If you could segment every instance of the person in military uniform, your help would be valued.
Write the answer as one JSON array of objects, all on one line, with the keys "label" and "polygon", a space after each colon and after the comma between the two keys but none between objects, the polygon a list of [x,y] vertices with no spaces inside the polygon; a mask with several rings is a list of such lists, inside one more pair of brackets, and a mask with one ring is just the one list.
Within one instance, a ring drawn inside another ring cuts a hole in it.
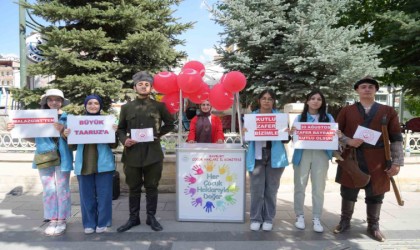
[{"label": "person in military uniform", "polygon": [[[158,198],[158,187],[162,172],[164,155],[160,143],[160,137],[171,131],[175,128],[174,120],[164,104],[149,98],[152,89],[153,77],[147,72],[142,71],[133,75],[133,88],[137,95],[136,99],[122,106],[121,109],[117,133],[120,141],[124,146],[122,161],[124,165],[124,171],[126,178],[126,182],[129,187],[129,217],[128,221],[117,229],[118,232],[124,232],[135,226],[140,224],[139,210],[140,211],[141,190],[144,185],[146,195],[146,203],[147,217],[146,224],[151,226],[154,231],[162,231],[162,227],[155,217]],[[146,142],[137,142],[131,138],[131,129],[146,129],[153,128],[154,141]]]}]

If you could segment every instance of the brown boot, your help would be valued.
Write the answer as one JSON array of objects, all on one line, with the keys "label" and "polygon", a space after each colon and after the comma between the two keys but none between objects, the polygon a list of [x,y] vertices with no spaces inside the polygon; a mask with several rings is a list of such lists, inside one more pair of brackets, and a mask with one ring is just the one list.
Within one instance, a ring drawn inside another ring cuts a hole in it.
[{"label": "brown boot", "polygon": [[343,199],[342,198],[341,215],[341,219],[339,223],[334,230],[335,235],[336,234],[344,232],[350,229],[350,221],[352,217],[352,215],[354,211],[355,202]]},{"label": "brown boot", "polygon": [[379,221],[381,206],[383,204],[367,204],[367,218],[368,226],[367,231],[369,236],[376,240],[380,242],[384,242],[385,238],[379,228]]}]

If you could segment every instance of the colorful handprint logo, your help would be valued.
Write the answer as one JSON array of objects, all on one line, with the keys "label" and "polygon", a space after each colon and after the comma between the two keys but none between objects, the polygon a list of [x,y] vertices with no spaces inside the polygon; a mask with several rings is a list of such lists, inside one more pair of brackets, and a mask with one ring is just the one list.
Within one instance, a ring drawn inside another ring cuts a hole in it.
[{"label": "colorful handprint logo", "polygon": [[[184,176],[184,182],[188,185],[184,190],[184,195],[191,197],[191,206],[196,207],[200,207],[207,213],[211,213],[215,211],[224,212],[227,207],[237,203],[235,196],[240,189],[236,184],[237,177],[235,173],[231,173],[230,168],[227,164],[222,164],[217,167],[214,161],[209,161],[202,164],[195,164],[190,167],[191,171]],[[206,196],[205,191],[199,191],[205,189],[202,185],[207,182],[208,183],[222,183],[226,185],[216,187],[223,190],[215,196],[215,193]],[[217,179],[213,178],[217,175]]]}]

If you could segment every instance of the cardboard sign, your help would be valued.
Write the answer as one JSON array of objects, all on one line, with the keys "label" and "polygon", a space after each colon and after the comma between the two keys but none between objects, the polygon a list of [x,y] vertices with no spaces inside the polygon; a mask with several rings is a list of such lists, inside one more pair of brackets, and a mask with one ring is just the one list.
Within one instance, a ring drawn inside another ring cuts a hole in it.
[{"label": "cardboard sign", "polygon": [[105,116],[80,116],[68,115],[67,126],[71,131],[69,135],[67,140],[69,144],[87,144],[110,143],[115,143],[115,132],[112,126],[115,122],[115,117],[111,115]]},{"label": "cardboard sign", "polygon": [[357,138],[361,139],[366,143],[373,145],[376,145],[377,142],[382,133],[365,127],[359,125],[356,130],[354,135],[353,138]]},{"label": "cardboard sign", "polygon": [[288,125],[288,115],[283,113],[273,113],[269,114],[244,114],[244,126],[247,130],[244,135],[246,141],[267,141],[288,140],[288,133],[284,131]]},{"label": "cardboard sign", "polygon": [[297,121],[294,125],[296,129],[293,136],[294,148],[299,149],[311,149],[338,150],[338,135],[337,137],[338,123],[316,123],[306,122],[302,123]]},{"label": "cardboard sign", "polygon": [[10,122],[14,123],[15,125],[14,129],[11,130],[11,134],[12,138],[25,138],[48,137],[59,137],[60,133],[54,127],[54,123],[58,121],[58,115],[57,110],[49,109],[43,109],[39,110],[10,110],[9,113]]}]

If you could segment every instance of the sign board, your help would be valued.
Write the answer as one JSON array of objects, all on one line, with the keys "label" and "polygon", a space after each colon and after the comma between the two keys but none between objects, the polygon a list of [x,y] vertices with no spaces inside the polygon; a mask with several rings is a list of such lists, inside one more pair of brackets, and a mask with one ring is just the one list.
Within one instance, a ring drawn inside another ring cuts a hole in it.
[{"label": "sign board", "polygon": [[115,132],[112,126],[115,122],[115,117],[111,115],[105,116],[97,115],[99,116],[79,116],[69,115],[67,119],[67,128],[72,129],[67,139],[68,144],[86,144],[109,143],[115,143]]},{"label": "sign board", "polygon": [[244,127],[247,130],[244,134],[246,141],[269,141],[284,140],[288,140],[288,132],[284,132],[288,126],[288,115],[283,113],[272,113],[268,114],[244,114]]},{"label": "sign board", "polygon": [[45,59],[41,49],[39,47],[47,42],[42,38],[40,33],[36,33],[29,35],[26,39],[26,44],[27,58],[32,62],[36,63],[44,61]]},{"label": "sign board", "polygon": [[365,127],[359,125],[356,130],[354,135],[353,138],[357,138],[361,139],[366,143],[373,145],[377,145],[376,144],[382,133]]},{"label": "sign board", "polygon": [[245,212],[245,150],[238,144],[221,144],[199,143],[190,144],[186,143],[177,149],[177,217],[179,221],[202,221],[225,222],[244,222]]},{"label": "sign board", "polygon": [[302,123],[297,121],[294,125],[296,129],[293,136],[294,148],[297,149],[317,149],[338,150],[338,135],[337,137],[338,123],[316,123],[306,122]]},{"label": "sign board", "polygon": [[54,126],[54,123],[58,121],[58,114],[56,109],[41,109],[39,110],[9,110],[9,116],[10,122],[14,123],[15,125],[14,129],[11,130],[11,134],[12,138],[25,138],[48,137],[58,137],[61,135]]},{"label": "sign board", "polygon": [[138,142],[145,142],[154,141],[154,139],[153,128],[146,128],[144,129],[131,129],[131,139],[132,139]]}]

